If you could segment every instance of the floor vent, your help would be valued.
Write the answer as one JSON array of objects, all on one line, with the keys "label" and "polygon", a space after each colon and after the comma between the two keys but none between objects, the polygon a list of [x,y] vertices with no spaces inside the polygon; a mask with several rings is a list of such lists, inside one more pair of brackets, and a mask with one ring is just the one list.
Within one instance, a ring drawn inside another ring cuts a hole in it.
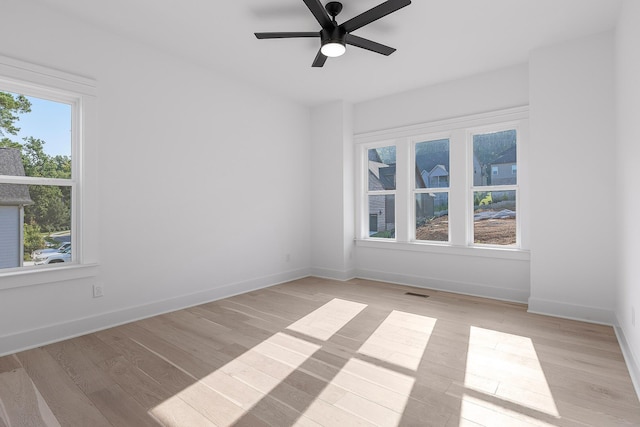
[{"label": "floor vent", "polygon": [[416,293],[412,292],[406,292],[405,295],[415,296],[417,297],[428,298],[429,296],[430,295]]}]

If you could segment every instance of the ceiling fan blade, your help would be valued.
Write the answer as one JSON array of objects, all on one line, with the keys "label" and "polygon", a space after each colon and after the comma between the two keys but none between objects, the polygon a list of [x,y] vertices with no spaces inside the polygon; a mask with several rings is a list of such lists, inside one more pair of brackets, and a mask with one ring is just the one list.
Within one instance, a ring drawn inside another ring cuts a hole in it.
[{"label": "ceiling fan blade", "polygon": [[289,38],[312,37],[319,37],[321,33],[317,32],[263,32],[259,33],[254,33],[258,39],[266,39],[285,38]]},{"label": "ceiling fan blade", "polygon": [[396,51],[396,49],[367,39],[356,36],[352,34],[347,34],[345,40],[347,44],[351,45],[382,54],[387,56]]},{"label": "ceiling fan blade", "polygon": [[327,56],[326,56],[319,50],[313,62],[312,67],[323,67],[327,59]]},{"label": "ceiling fan blade", "polygon": [[402,8],[411,4],[411,0],[389,0],[341,24],[340,26],[345,29],[347,33],[351,32],[381,18]]},{"label": "ceiling fan blade", "polygon": [[333,23],[327,12],[325,8],[319,0],[303,0],[309,9],[316,19],[320,24],[322,28],[331,28],[333,25]]}]

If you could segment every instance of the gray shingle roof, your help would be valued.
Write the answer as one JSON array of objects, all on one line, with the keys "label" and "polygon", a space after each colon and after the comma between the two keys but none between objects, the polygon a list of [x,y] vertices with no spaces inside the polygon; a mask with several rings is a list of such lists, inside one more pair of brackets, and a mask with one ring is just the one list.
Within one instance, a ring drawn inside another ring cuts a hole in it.
[{"label": "gray shingle roof", "polygon": [[491,163],[494,164],[503,164],[516,163],[516,147],[515,145],[500,153],[499,156]]},{"label": "gray shingle roof", "polygon": [[[28,186],[23,184],[0,184],[0,206],[7,206],[28,205],[33,203],[30,197]],[[0,175],[25,176],[25,173],[19,149],[13,148],[0,148]]]}]

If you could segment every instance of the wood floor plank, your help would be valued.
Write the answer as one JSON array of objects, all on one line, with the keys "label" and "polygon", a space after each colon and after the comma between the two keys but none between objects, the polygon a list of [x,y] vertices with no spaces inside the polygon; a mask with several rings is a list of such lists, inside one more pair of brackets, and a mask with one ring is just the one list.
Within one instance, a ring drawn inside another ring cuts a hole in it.
[{"label": "wood floor plank", "polygon": [[125,427],[129,426],[144,427],[156,427],[160,424],[150,416],[145,409],[134,400],[130,399],[125,391],[118,385],[114,384],[112,386],[95,391],[88,394],[89,399],[96,405],[113,426],[120,426]]},{"label": "wood floor plank", "polygon": [[175,393],[189,386],[193,381],[193,377],[178,368],[129,338],[126,334],[117,328],[113,328],[94,334],[99,338],[120,353],[130,364],[144,373],[161,385],[170,393]]},{"label": "wood floor plank", "polygon": [[131,364],[122,355],[113,359],[106,361],[100,365],[100,368],[106,372],[112,380],[116,383],[136,401],[144,408],[148,410],[158,405],[174,395],[167,390],[159,383]]},{"label": "wood floor plank", "polygon": [[[525,305],[360,279],[343,282],[311,277],[139,321],[10,356],[0,358],[0,427],[20,425],[105,426],[324,426],[514,426],[599,427],[640,425],[640,405],[614,332],[610,327],[528,313]],[[411,297],[407,292],[428,294],[428,298]]]},{"label": "wood floor plank", "polygon": [[175,345],[162,338],[162,331],[152,331],[143,328],[135,323],[131,323],[118,328],[134,342],[152,352],[192,377],[199,378],[203,377],[224,364],[222,360],[211,358],[201,359],[182,347]]},{"label": "wood floor plank", "polygon": [[26,372],[23,368],[18,368],[11,371],[0,373],[0,380],[0,418],[3,424],[9,426],[38,427],[36,426],[53,427],[60,426],[59,423]]},{"label": "wood floor plank", "polygon": [[16,354],[18,359],[53,413],[62,426],[87,426],[98,427],[111,425],[104,416],[70,378],[63,369],[45,350],[39,348]]},{"label": "wood floor plank", "polygon": [[19,362],[15,356],[16,355],[7,355],[9,356],[0,357],[0,373],[8,372],[22,367]]},{"label": "wood floor plank", "polygon": [[115,384],[103,371],[99,370],[86,354],[92,352],[86,347],[84,347],[78,343],[78,338],[69,340],[49,345],[43,348],[61,367],[78,387],[87,395],[96,391],[108,388]]}]

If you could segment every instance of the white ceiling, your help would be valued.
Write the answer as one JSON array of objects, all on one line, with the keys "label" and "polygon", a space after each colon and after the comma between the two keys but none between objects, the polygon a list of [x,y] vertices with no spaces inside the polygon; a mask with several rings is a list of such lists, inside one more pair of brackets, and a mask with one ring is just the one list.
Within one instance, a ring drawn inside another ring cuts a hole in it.
[{"label": "white ceiling", "polygon": [[[387,57],[350,46],[341,58],[329,58],[323,68],[312,68],[311,64],[319,47],[319,39],[257,40],[252,33],[275,31],[319,31],[319,26],[302,0],[108,0],[38,0],[69,15],[180,56],[307,105],[315,105],[334,100],[357,102],[524,62],[534,48],[604,31],[614,27],[622,0],[414,0],[410,5],[353,33],[396,48],[396,52]],[[378,4],[382,0],[343,0],[344,9],[337,19],[340,23]]]}]

